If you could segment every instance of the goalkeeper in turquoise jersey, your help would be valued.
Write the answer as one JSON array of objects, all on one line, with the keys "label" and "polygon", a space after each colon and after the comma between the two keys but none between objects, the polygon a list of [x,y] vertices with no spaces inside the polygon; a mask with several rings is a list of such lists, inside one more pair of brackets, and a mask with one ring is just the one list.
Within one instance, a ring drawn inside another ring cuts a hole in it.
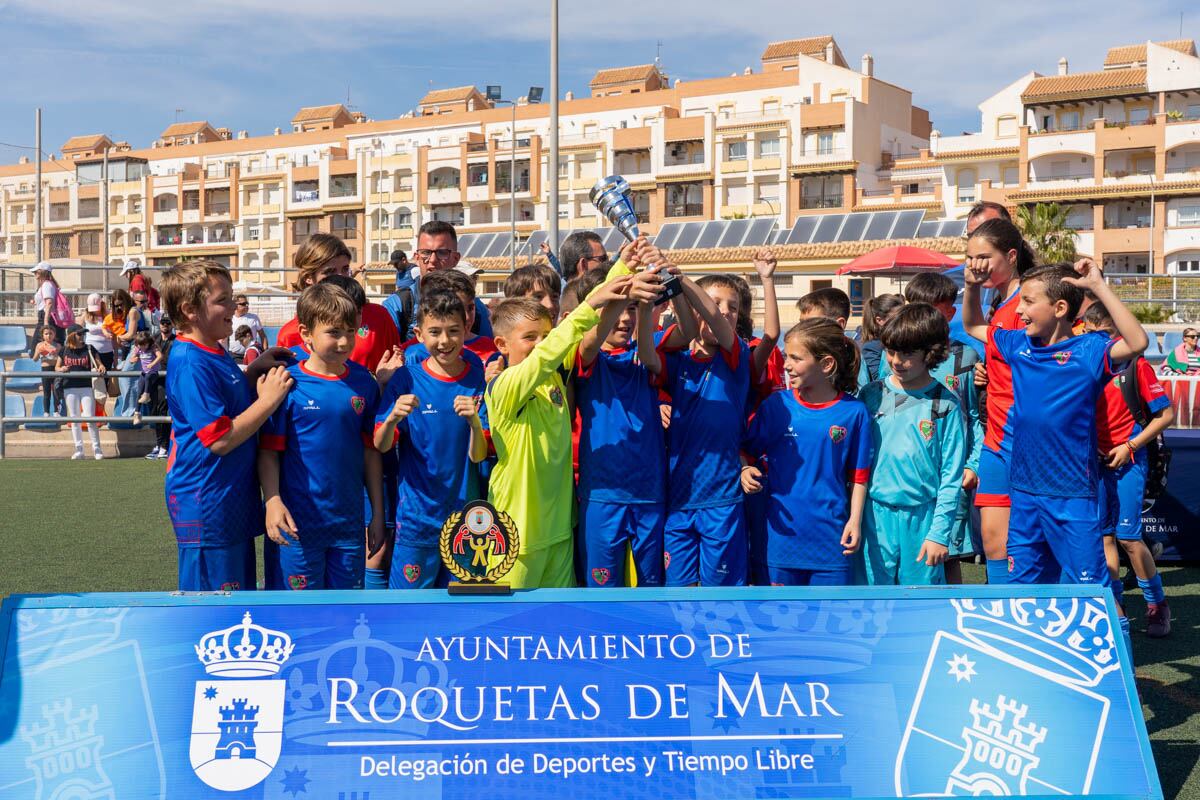
[{"label": "goalkeeper in turquoise jersey", "polygon": [[965,425],[956,394],[931,376],[930,369],[946,358],[949,334],[947,321],[935,308],[922,302],[904,306],[884,327],[880,336],[891,375],[868,385],[859,393],[870,415],[874,454],[863,526],[863,566],[866,582],[873,585],[932,585],[945,583],[944,565],[959,505],[966,457]]}]

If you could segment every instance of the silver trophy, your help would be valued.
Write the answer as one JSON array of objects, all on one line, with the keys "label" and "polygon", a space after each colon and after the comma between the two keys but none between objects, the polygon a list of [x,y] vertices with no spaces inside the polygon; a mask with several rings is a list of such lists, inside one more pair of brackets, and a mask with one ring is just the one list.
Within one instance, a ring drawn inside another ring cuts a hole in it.
[{"label": "silver trophy", "polygon": [[[598,211],[629,241],[636,239],[640,234],[637,217],[630,195],[629,183],[621,176],[608,176],[597,182],[590,191],[589,198]],[[669,275],[664,277],[662,284],[664,289],[656,303],[661,304],[682,293],[682,284],[677,275]]]}]

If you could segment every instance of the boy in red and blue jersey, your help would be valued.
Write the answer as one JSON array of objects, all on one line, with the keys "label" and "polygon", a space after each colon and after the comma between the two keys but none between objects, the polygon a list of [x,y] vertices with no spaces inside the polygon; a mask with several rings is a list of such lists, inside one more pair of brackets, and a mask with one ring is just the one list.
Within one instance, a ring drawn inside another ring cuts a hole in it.
[{"label": "boy in red and blue jersey", "polygon": [[223,591],[254,588],[256,571],[254,541],[263,529],[263,511],[255,469],[256,433],[286,396],[292,382],[282,365],[273,367],[264,376],[257,362],[244,373],[221,345],[230,335],[235,302],[228,270],[216,262],[197,260],[177,265],[164,273],[161,285],[163,304],[179,331],[172,349],[172,361],[166,382],[168,405],[173,422],[165,485],[166,503],[178,544],[179,590],[184,591]]},{"label": "boy in red and blue jersey", "polygon": [[[1145,358],[1123,365],[1114,379],[1106,385],[1097,405],[1097,431],[1101,473],[1099,513],[1108,564],[1115,591],[1120,592],[1118,544],[1126,554],[1147,604],[1147,635],[1153,638],[1165,637],[1170,633],[1171,613],[1153,556],[1143,539],[1142,513],[1150,456],[1146,450],[1175,419],[1170,399]],[[1102,305],[1091,305],[1083,315],[1084,330],[1112,334],[1112,320]]]},{"label": "boy in red and blue jersey", "polygon": [[260,436],[259,475],[266,504],[266,533],[277,546],[266,551],[277,562],[266,570],[288,589],[363,589],[365,561],[363,486],[370,501],[372,539],[383,536],[382,460],[372,446],[371,434],[379,396],[378,386],[368,369],[350,360],[359,313],[350,295],[327,281],[306,288],[296,306],[300,333],[309,357],[287,368],[295,383],[285,402],[272,416]]},{"label": "boy in red and blue jersey", "polygon": [[685,351],[685,337],[676,330],[669,331],[663,342],[663,386],[673,401],[668,435],[668,511],[664,534],[664,561],[667,586],[746,584],[748,546],[740,482],[740,448],[751,381],[750,351],[746,343],[735,335],[740,294],[734,282],[720,275],[709,275],[694,283],[683,277],[684,296],[701,317],[698,333]]},{"label": "boy in red and blue jersey", "polygon": [[[1082,259],[1074,268],[1064,265],[1038,268],[1021,276],[1019,314],[1026,327],[1023,332],[983,325],[977,287],[987,279],[987,265],[969,265],[964,277],[975,290],[967,293],[964,309],[964,327],[971,336],[983,336],[1011,368],[1014,400],[1008,419],[1013,434],[1009,478],[1012,504],[1007,543],[1011,583],[1083,583],[1112,586],[1099,529],[1097,501],[1098,479],[1095,411],[1098,398],[1113,375],[1113,362],[1132,360],[1148,343],[1145,332],[1104,281],[1101,271],[1090,259]],[[1071,334],[1085,289],[1090,289],[1108,311],[1121,338],[1115,341],[1100,333]]]},{"label": "boy in red and blue jersey", "polygon": [[470,306],[456,292],[426,292],[424,283],[415,331],[429,357],[409,362],[389,379],[375,419],[374,445],[383,452],[396,447],[399,454],[399,497],[388,587],[392,589],[417,589],[448,585],[449,578],[439,556],[439,534],[448,516],[482,495],[477,465],[487,456],[486,409],[480,404],[487,385],[478,359],[467,360],[462,341],[469,331],[466,308]]}]

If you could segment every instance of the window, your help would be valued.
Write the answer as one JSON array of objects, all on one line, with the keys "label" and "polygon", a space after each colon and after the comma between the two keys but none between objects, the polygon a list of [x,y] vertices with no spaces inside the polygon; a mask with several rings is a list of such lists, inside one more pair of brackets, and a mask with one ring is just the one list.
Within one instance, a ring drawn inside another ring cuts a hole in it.
[{"label": "window", "polygon": [[330,177],[330,185],[329,192],[331,197],[346,197],[355,195],[357,192],[357,176],[353,175],[339,175]]},{"label": "window", "polygon": [[1015,185],[1019,183],[1019,171],[1017,166],[1005,166],[1002,171],[1002,181],[1004,185]]},{"label": "window", "polygon": [[140,229],[134,228],[129,233],[129,242],[131,246],[136,246],[140,247],[142,243],[142,234]]},{"label": "window", "polygon": [[1180,259],[1176,261],[1175,270],[1176,273],[1200,273],[1200,257],[1191,257],[1193,258]]},{"label": "window", "polygon": [[666,216],[671,217],[698,216],[704,214],[704,184],[696,182],[670,184],[667,188]]},{"label": "window", "polygon": [[801,186],[801,201],[802,207],[807,209],[818,208],[840,208],[843,203],[843,180],[841,176],[835,175],[827,176],[808,176],[803,178]]},{"label": "window", "polygon": [[762,104],[762,113],[767,116],[780,114],[780,100],[765,100]]},{"label": "window", "polygon": [[1148,122],[1150,118],[1150,107],[1138,107],[1129,109],[1128,116],[1130,124],[1143,124]]},{"label": "window", "polygon": [[835,138],[833,132],[821,133],[817,135],[817,151],[818,155],[828,155],[833,154]]},{"label": "window", "polygon": [[338,212],[332,215],[332,232],[337,236],[343,239],[357,238],[357,213]]},{"label": "window", "polygon": [[726,145],[726,161],[744,161],[747,157],[747,143],[743,139],[742,141],[728,142]]},{"label": "window", "polygon": [[718,107],[718,116],[722,119],[728,119],[733,117],[735,106],[732,104],[723,104]]},{"label": "window", "polygon": [[402,208],[396,211],[396,226],[401,228],[406,227],[412,227],[412,213],[410,209]]},{"label": "window", "polygon": [[100,214],[99,199],[91,198],[93,199],[80,199],[78,203],[78,214],[80,218],[98,218]]},{"label": "window", "polygon": [[377,216],[377,227],[381,230],[388,230],[391,226],[391,214],[385,211],[380,211]]},{"label": "window", "polygon": [[1055,130],[1054,120],[1054,116],[1050,114],[1043,114],[1041,117],[1041,131],[1051,131]]},{"label": "window", "polygon": [[1177,226],[1200,226],[1200,205],[1194,205],[1190,206],[1182,206],[1178,208]]},{"label": "window", "polygon": [[778,137],[772,138],[759,139],[759,156],[763,158],[772,157],[778,157],[780,152],[780,141]]},{"label": "window", "polygon": [[1017,135],[1018,131],[1017,118],[1011,115],[1007,115],[997,118],[996,125],[996,135],[999,137],[1012,137]]},{"label": "window", "polygon": [[318,219],[314,217],[298,219],[293,222],[293,244],[299,245],[306,241],[313,234],[319,231]]},{"label": "window", "polygon": [[49,210],[49,221],[54,222],[61,221],[65,221],[69,219],[69,203],[51,203]]},{"label": "window", "polygon": [[100,231],[84,231],[79,233],[79,255],[83,256],[92,255],[98,255],[100,251]]},{"label": "window", "polygon": [[256,241],[261,239],[261,227],[257,225],[249,226],[248,225],[246,238],[250,241]]},{"label": "window", "polygon": [[70,254],[70,242],[71,236],[68,234],[50,235],[50,258],[68,258]]},{"label": "window", "polygon": [[963,169],[958,172],[956,177],[957,195],[957,203],[962,204],[970,204],[975,202],[976,194],[976,173],[974,169]]},{"label": "window", "polygon": [[1066,111],[1061,113],[1059,118],[1060,130],[1067,131],[1077,130],[1080,126],[1081,116],[1080,112],[1076,110]]}]

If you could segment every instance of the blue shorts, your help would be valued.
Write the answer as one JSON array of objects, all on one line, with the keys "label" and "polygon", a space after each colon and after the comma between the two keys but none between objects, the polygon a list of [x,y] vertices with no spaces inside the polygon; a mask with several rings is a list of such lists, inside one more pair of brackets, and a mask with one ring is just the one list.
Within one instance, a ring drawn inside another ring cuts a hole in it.
[{"label": "blue shorts", "polygon": [[1140,541],[1142,537],[1142,511],[1147,469],[1146,461],[1142,459],[1128,464],[1116,470],[1102,467],[1098,494],[1100,529],[1103,536],[1115,535],[1118,540]]},{"label": "blue shorts", "polygon": [[743,499],[743,505],[749,545],[750,581],[752,585],[769,585],[771,582],[767,565],[767,524],[766,520],[769,497],[765,490],[751,494],[746,494]]},{"label": "blue shorts", "polygon": [[443,588],[449,585],[450,575],[441,562],[438,545],[420,546],[397,542],[393,548],[387,588],[397,590]]},{"label": "blue shorts", "polygon": [[847,558],[847,563],[844,567],[833,569],[803,569],[769,566],[765,567],[770,585],[775,586],[845,586],[854,585],[855,581],[852,567]]},{"label": "blue shorts", "polygon": [[665,521],[664,507],[661,503],[645,504],[621,504],[583,500],[579,507],[579,546],[584,585],[591,588],[627,586],[630,582],[625,575],[627,546],[632,550],[638,586],[663,586],[663,532]]},{"label": "blue shorts", "polygon": [[[382,481],[385,528],[394,529],[399,502],[399,460],[398,453],[394,448],[382,454]],[[372,521],[369,512],[364,518],[367,525]]]},{"label": "blue shorts", "polygon": [[221,547],[196,547],[178,548],[179,591],[220,591],[253,590],[256,586],[256,562],[255,539],[249,538],[243,542]]},{"label": "blue shorts", "polygon": [[663,557],[667,586],[686,586],[698,583],[703,586],[740,586],[746,584],[748,544],[742,502],[729,505],[691,510],[676,510],[668,514],[664,530],[664,553]]},{"label": "blue shorts", "polygon": [[1088,584],[1110,587],[1111,583],[1105,557],[1096,498],[1037,495],[1013,489],[1006,551],[1010,560],[1009,584],[1045,584],[1049,583]]},{"label": "blue shorts", "polygon": [[1009,454],[1001,450],[994,450],[984,445],[981,450],[978,473],[979,482],[975,496],[975,505],[981,507],[1011,507],[1009,476]]},{"label": "blue shorts", "polygon": [[275,546],[273,550],[278,567],[267,569],[280,584],[278,588],[287,590],[340,589],[362,589],[364,585],[365,563],[365,536],[359,536],[356,540],[321,546],[306,546],[301,542],[293,542],[287,546]]}]

